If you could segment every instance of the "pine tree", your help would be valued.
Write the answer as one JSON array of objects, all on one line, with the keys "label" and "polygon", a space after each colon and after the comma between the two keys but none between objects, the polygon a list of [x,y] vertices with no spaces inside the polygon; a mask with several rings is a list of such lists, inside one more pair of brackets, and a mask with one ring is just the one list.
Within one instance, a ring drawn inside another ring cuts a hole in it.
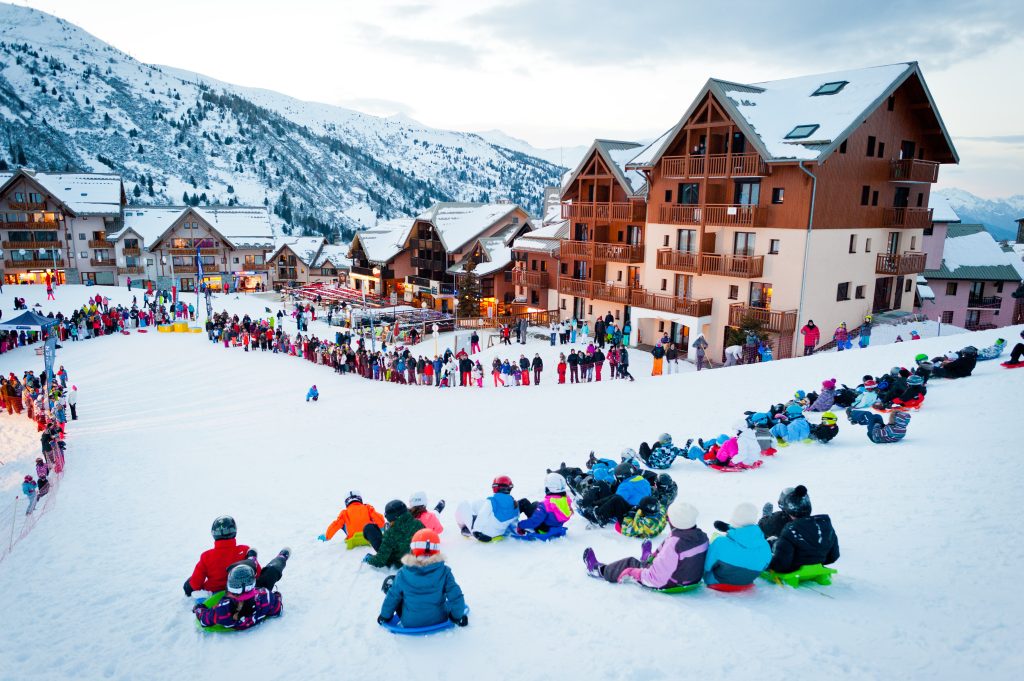
[{"label": "pine tree", "polygon": [[27,165],[27,161],[26,156],[23,149],[19,145],[17,157],[17,162],[19,166],[23,166]]},{"label": "pine tree", "polygon": [[183,197],[182,200],[184,205],[188,205],[190,204],[190,200],[187,191],[183,193]]},{"label": "pine tree", "polygon": [[458,285],[458,309],[460,316],[467,317],[480,317],[481,292],[480,283],[478,277],[471,269],[475,265],[467,264],[468,268],[464,275],[460,277]]},{"label": "pine tree", "polygon": [[134,188],[133,193],[134,197],[138,198],[141,196],[142,192],[141,188],[137,183]]}]

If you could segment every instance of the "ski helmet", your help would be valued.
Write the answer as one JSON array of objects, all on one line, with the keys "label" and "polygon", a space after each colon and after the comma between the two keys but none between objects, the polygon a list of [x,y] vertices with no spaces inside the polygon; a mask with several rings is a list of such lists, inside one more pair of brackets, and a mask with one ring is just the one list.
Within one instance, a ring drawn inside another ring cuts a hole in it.
[{"label": "ski helmet", "polygon": [[635,465],[631,462],[624,462],[615,467],[614,472],[615,477],[619,480],[624,480],[636,475],[637,469]]},{"label": "ski helmet", "polygon": [[510,476],[502,475],[495,478],[492,483],[492,491],[496,493],[510,493],[514,486]]},{"label": "ski helmet", "polygon": [[32,476],[30,475],[26,475],[24,478],[24,482],[32,482]]},{"label": "ski helmet", "polygon": [[802,415],[803,411],[801,405],[795,403],[789,405],[786,410],[787,416],[794,417]]},{"label": "ski helmet", "polygon": [[781,499],[780,500],[780,507],[786,513],[794,517],[801,518],[810,516],[812,509],[811,501],[808,495],[806,487],[802,485],[799,485]]},{"label": "ski helmet", "polygon": [[659,434],[658,442],[664,445],[668,445],[672,443],[672,438],[670,434],[666,433]]},{"label": "ski helmet", "polygon": [[220,516],[214,520],[211,529],[212,536],[215,540],[228,539],[232,539],[236,537],[237,531],[237,526],[235,520],[230,516]]},{"label": "ski helmet", "polygon": [[833,424],[836,422],[837,418],[836,414],[830,411],[823,413],[821,419],[823,423]]},{"label": "ski helmet", "polygon": [[731,516],[729,524],[734,528],[738,528],[757,524],[758,519],[760,514],[758,509],[752,504],[748,502],[743,502],[736,506]]},{"label": "ski helmet", "polygon": [[230,570],[227,577],[227,592],[234,594],[241,594],[246,593],[255,589],[256,581],[256,574],[254,568],[246,562],[235,564]]},{"label": "ski helmet", "polygon": [[670,475],[666,473],[660,473],[657,478],[657,485],[660,489],[662,487],[668,487],[675,483],[674,482]]},{"label": "ski helmet", "polygon": [[621,461],[624,462],[631,461],[636,458],[637,454],[633,448],[628,447],[623,449],[621,453]]},{"label": "ski helmet", "polygon": [[428,498],[425,492],[419,491],[412,494],[409,501],[409,507],[411,508],[421,506],[426,507],[428,503]]},{"label": "ski helmet", "polygon": [[346,507],[352,503],[357,502],[362,503],[363,500],[360,492],[355,490],[347,492],[349,493],[345,500]]},{"label": "ski helmet", "polygon": [[410,544],[411,552],[416,557],[437,555],[440,550],[440,539],[438,534],[433,530],[424,528],[417,531],[413,536]]},{"label": "ski helmet", "polygon": [[893,366],[890,370],[889,374],[894,377],[899,375],[900,371],[900,367]]},{"label": "ski helmet", "polygon": [[907,378],[907,383],[914,386],[923,385],[924,381],[923,377],[917,374],[914,374]]},{"label": "ski helmet", "polygon": [[408,509],[405,503],[399,500],[393,500],[386,503],[384,516],[388,522],[393,522],[409,510]]},{"label": "ski helmet", "polygon": [[995,341],[995,345],[997,346],[1001,346],[1006,344],[1006,340],[1001,338],[1000,338]]},{"label": "ski helmet", "polygon": [[921,364],[920,363],[928,360],[929,359],[927,354],[923,353],[920,353],[915,356],[915,363]]},{"label": "ski helmet", "polygon": [[566,490],[566,482],[563,476],[557,473],[550,473],[546,476],[544,484],[546,492],[550,494],[564,493]]},{"label": "ski helmet", "polygon": [[794,397],[798,400],[802,400],[806,398],[806,392],[803,390],[799,390],[795,391]]},{"label": "ski helmet", "polygon": [[638,506],[641,512],[646,516],[653,516],[660,512],[661,507],[656,498],[652,496],[646,496],[640,500]]},{"label": "ski helmet", "polygon": [[699,513],[697,509],[692,505],[682,500],[677,500],[668,508],[668,519],[672,526],[677,529],[688,529],[695,526]]}]

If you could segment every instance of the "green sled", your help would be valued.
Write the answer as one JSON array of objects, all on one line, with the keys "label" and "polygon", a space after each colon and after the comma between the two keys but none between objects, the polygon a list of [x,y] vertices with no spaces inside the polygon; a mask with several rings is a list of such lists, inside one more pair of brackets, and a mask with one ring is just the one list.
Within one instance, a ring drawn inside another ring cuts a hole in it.
[{"label": "green sled", "polygon": [[814,564],[802,567],[794,572],[786,573],[778,573],[770,570],[761,573],[761,578],[779,584],[785,584],[795,588],[805,582],[814,582],[820,585],[832,585],[832,575],[836,574],[838,570],[826,567],[821,564]]},{"label": "green sled", "polygon": [[659,589],[644,587],[650,590],[664,594],[678,594],[693,591],[701,587],[701,583],[700,582],[687,585],[681,585]]},{"label": "green sled", "polygon": [[[215,625],[205,628],[197,618],[195,624],[201,631],[208,632],[234,632],[239,630],[237,630],[225,627],[221,625]],[[220,591],[213,594],[204,601],[202,604],[209,608],[215,607],[225,595],[225,591]]]}]

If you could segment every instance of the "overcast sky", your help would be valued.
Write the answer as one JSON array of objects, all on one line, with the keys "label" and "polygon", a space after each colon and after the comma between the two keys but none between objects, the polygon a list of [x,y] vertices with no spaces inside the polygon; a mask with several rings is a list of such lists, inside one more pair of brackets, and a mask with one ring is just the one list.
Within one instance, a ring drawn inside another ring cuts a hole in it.
[{"label": "overcast sky", "polygon": [[839,2],[812,0],[732,0],[724,12],[721,3],[660,0],[186,0],[152,3],[141,0],[14,0],[63,17],[142,61],[196,71],[218,79],[379,114],[402,113],[435,127],[473,131],[499,129],[541,147],[585,145],[595,137],[642,139],[656,136],[675,123],[708,77],[748,82],[909,60],[918,60],[962,158],[960,168],[943,168],[941,185],[958,186],[986,197],[1024,194],[1024,0],[862,0]]}]

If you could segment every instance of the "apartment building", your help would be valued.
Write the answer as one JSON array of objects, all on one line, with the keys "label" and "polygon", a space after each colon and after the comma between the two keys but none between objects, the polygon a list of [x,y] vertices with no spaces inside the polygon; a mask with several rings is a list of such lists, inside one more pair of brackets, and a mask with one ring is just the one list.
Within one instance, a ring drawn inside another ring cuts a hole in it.
[{"label": "apartment building", "polygon": [[347,254],[349,247],[329,244],[321,237],[281,237],[276,240],[276,248],[267,260],[269,267],[271,286],[274,290],[316,283],[335,285],[349,285],[350,260]]}]

